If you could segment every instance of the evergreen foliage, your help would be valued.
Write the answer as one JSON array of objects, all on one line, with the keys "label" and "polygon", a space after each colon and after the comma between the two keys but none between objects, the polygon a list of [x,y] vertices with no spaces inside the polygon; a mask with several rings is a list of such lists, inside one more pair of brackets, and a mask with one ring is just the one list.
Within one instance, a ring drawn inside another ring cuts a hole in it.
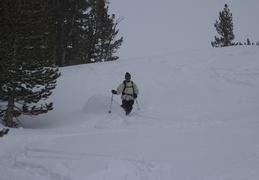
[{"label": "evergreen foliage", "polygon": [[247,45],[258,46],[259,44],[259,42],[255,43],[250,41],[249,37],[248,39],[247,37],[247,41],[243,43],[239,42],[235,43],[236,47],[238,45]]},{"label": "evergreen foliage", "polygon": [[53,103],[51,102],[38,106],[38,104],[47,99],[56,85],[56,80],[60,75],[58,68],[54,65],[63,66],[95,62],[109,61],[119,59],[113,55],[123,42],[123,38],[115,39],[119,31],[115,28],[123,18],[116,20],[114,14],[108,15],[108,6],[109,2],[105,0],[65,0],[61,1],[43,0],[6,0],[0,2],[0,117],[3,118],[7,126],[13,127],[13,118],[22,115],[36,115],[47,112],[53,109]]},{"label": "evergreen foliage", "polygon": [[115,16],[113,13],[112,16],[108,15],[108,8],[110,7],[106,6],[106,3],[108,3],[104,0],[93,0],[91,6],[89,13],[88,22],[88,26],[87,30],[89,33],[89,47],[90,61],[97,62],[109,61],[118,59],[118,57],[112,57],[112,54],[116,52],[116,49],[122,44],[123,40],[123,37],[118,40],[114,40],[119,31],[115,29],[117,25],[122,19],[117,19],[119,20],[115,21]]},{"label": "evergreen foliage", "polygon": [[247,45],[251,45],[251,43],[248,37],[247,39]]},{"label": "evergreen foliage", "polygon": [[87,0],[66,0],[58,1],[48,0],[48,7],[51,13],[51,20],[57,34],[55,38],[56,51],[57,55],[57,59],[56,63],[58,66],[62,66],[76,64],[77,59],[80,59],[78,51],[84,50],[84,44],[87,44],[87,40],[81,37],[84,37],[84,33],[82,30],[83,26],[83,22],[87,16],[85,13],[90,6]]},{"label": "evergreen foliage", "polygon": [[10,129],[5,129],[5,128],[1,131],[0,132],[0,137],[4,137],[3,136],[8,134],[9,130]]},{"label": "evergreen foliage", "polygon": [[115,60],[119,58],[113,56],[113,55],[123,42],[122,38],[115,40],[118,30],[116,30],[116,26],[120,21],[115,21],[115,17],[114,13],[111,17],[108,13],[108,1],[104,0],[70,0],[56,1],[48,0],[48,7],[51,12],[52,22],[55,26],[55,31],[58,33],[55,40],[57,49],[57,60],[56,64],[59,66],[66,66],[70,65]]},{"label": "evergreen foliage", "polygon": [[46,6],[45,0],[6,0],[0,2],[0,70],[1,74],[0,83],[1,87],[0,89],[1,117],[4,117],[7,126],[12,127],[13,125],[13,118],[22,115],[36,115],[47,112],[53,109],[53,103],[51,102],[37,106],[37,103],[42,100],[46,100],[51,94],[51,90],[55,88],[56,84],[56,80],[60,75],[57,68],[54,66],[56,57],[55,45],[53,41],[55,36]]},{"label": "evergreen foliage", "polygon": [[233,45],[232,41],[234,40],[235,36],[233,32],[234,27],[233,25],[232,12],[231,14],[227,4],[224,5],[224,10],[220,12],[219,13],[219,21],[216,20],[216,22],[214,25],[216,29],[216,30],[220,36],[221,37],[216,37],[215,35],[215,41],[211,42],[211,45],[214,47],[222,47],[229,46]]}]

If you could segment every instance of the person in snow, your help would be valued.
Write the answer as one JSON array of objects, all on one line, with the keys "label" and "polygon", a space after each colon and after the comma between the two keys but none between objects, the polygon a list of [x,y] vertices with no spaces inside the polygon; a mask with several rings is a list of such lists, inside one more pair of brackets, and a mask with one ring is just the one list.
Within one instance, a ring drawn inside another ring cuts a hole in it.
[{"label": "person in snow", "polygon": [[125,75],[125,79],[118,87],[116,91],[114,90],[110,91],[114,94],[117,95],[122,94],[121,99],[122,99],[122,103],[121,107],[125,110],[127,116],[132,110],[133,108],[134,101],[137,97],[139,93],[139,90],[136,84],[132,81],[131,82],[131,77],[130,73],[127,72]]}]

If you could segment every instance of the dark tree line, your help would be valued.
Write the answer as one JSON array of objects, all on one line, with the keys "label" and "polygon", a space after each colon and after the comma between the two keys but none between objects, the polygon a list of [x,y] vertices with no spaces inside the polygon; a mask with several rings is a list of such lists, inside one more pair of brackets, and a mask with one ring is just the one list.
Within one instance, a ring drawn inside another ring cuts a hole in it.
[{"label": "dark tree line", "polygon": [[108,15],[108,1],[104,0],[4,0],[0,0],[0,117],[4,122],[6,126],[14,127],[14,119],[22,115],[38,115],[53,110],[53,102],[43,103],[51,94],[56,85],[56,81],[60,74],[57,66],[64,66],[87,63],[108,61],[112,61],[119,58],[113,55],[123,42],[122,38],[115,40],[117,33],[118,35],[117,25],[123,18],[116,19],[114,14]]},{"label": "dark tree line", "polygon": [[115,38],[119,31],[115,28],[122,18],[116,20],[114,14],[110,15],[108,13],[108,1],[104,0],[66,0],[58,1],[48,0],[48,7],[51,13],[52,22],[57,33],[55,40],[57,59],[56,65],[61,66],[66,66],[70,65],[96,62],[111,61],[119,58],[113,55],[123,42],[123,38],[116,40]]},{"label": "dark tree line", "polygon": [[249,39],[249,37],[246,42],[242,43],[241,42],[237,43],[233,42],[234,38],[235,38],[234,31],[233,18],[232,13],[231,13],[227,4],[225,4],[223,10],[219,12],[219,22],[217,19],[214,25],[215,28],[217,32],[220,36],[219,37],[215,36],[214,39],[216,40],[211,42],[212,47],[221,47],[237,45],[259,45],[259,42],[255,43],[251,43]]}]

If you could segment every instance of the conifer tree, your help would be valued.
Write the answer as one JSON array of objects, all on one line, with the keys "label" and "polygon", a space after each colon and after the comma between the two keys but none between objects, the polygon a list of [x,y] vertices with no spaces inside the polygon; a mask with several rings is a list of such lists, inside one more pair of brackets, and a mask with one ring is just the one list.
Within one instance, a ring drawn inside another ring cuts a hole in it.
[{"label": "conifer tree", "polygon": [[104,0],[95,0],[91,1],[91,7],[89,13],[89,17],[87,22],[88,24],[88,29],[87,29],[89,40],[88,52],[89,54],[89,61],[98,62],[109,61],[118,59],[118,57],[114,57],[113,55],[116,51],[121,45],[123,41],[123,40],[122,36],[120,39],[116,40],[115,38],[119,31],[116,28],[118,24],[124,18],[119,18],[116,22],[115,20],[115,16],[114,14],[110,15],[108,13],[109,6],[107,6],[108,1]]},{"label": "conifer tree", "polygon": [[52,102],[39,105],[38,101],[45,100],[51,95],[51,91],[56,87],[56,80],[60,75],[59,71],[54,65],[56,56],[54,42],[53,44],[54,35],[48,12],[46,9],[46,5],[45,0],[5,0],[0,2],[0,71],[1,79],[0,83],[1,87],[0,92],[1,113],[0,114],[5,120],[7,126],[12,127],[13,125],[13,118],[22,115],[36,115],[47,112],[53,109],[53,104]]},{"label": "conifer tree", "polygon": [[233,45],[232,41],[234,40],[235,36],[233,32],[234,27],[233,25],[232,12],[231,14],[227,4],[224,5],[224,10],[220,12],[219,13],[219,21],[216,20],[216,22],[214,25],[216,29],[216,30],[220,36],[221,37],[216,37],[215,35],[215,41],[210,43],[214,47],[220,47],[229,46]]},{"label": "conifer tree", "polygon": [[51,19],[57,33],[57,35],[55,38],[55,42],[57,49],[57,60],[56,64],[61,67],[61,66],[65,66],[69,65],[78,64],[77,60],[81,58],[78,52],[84,49],[84,44],[88,42],[84,37],[85,32],[83,30],[87,16],[87,11],[90,5],[90,0],[66,0],[58,1],[48,0],[48,7],[51,12]]},{"label": "conifer tree", "polygon": [[119,31],[116,28],[117,24],[123,19],[119,18],[116,22],[114,14],[108,15],[109,3],[107,0],[66,0],[58,1],[48,0],[48,8],[50,9],[52,22],[54,24],[57,35],[55,39],[55,43],[57,48],[57,60],[56,64],[59,66],[65,66],[70,65],[114,60],[119,58],[113,55],[123,42],[123,37],[117,40],[115,39]]}]

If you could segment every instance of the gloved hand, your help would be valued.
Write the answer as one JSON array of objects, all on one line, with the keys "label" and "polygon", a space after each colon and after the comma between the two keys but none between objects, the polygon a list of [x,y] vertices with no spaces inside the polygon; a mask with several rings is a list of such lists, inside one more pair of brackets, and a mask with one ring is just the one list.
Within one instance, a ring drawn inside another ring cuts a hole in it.
[{"label": "gloved hand", "polygon": [[137,94],[133,94],[133,98],[136,99],[137,98]]},{"label": "gloved hand", "polygon": [[116,94],[118,93],[114,90],[110,91],[113,93],[111,94]]}]

